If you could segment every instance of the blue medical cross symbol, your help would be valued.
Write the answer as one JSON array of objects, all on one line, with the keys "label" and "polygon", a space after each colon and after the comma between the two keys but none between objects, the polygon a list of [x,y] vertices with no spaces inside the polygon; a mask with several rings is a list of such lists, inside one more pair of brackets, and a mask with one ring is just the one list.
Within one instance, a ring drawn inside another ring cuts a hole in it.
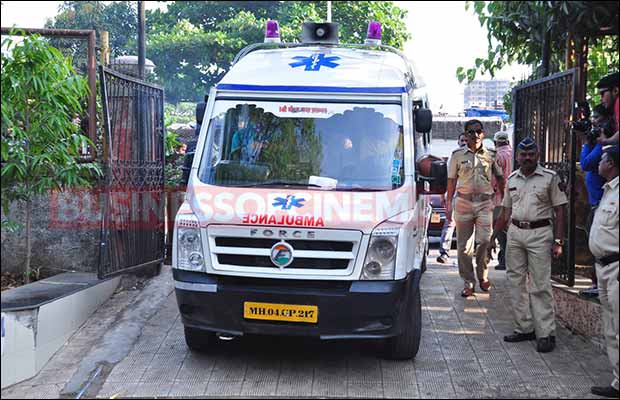
[{"label": "blue medical cross symbol", "polygon": [[299,208],[303,206],[305,199],[301,198],[297,198],[293,195],[289,195],[285,198],[278,197],[274,198],[275,202],[271,204],[275,207],[282,207],[283,210],[289,210],[293,207],[297,207]]},{"label": "blue medical cross symbol", "polygon": [[305,71],[319,71],[321,67],[325,67],[334,68],[340,65],[334,62],[335,61],[341,58],[336,56],[327,57],[322,53],[317,53],[319,54],[314,54],[308,57],[300,56],[292,57],[294,59],[299,61],[288,64],[294,68],[301,66],[305,66]]}]

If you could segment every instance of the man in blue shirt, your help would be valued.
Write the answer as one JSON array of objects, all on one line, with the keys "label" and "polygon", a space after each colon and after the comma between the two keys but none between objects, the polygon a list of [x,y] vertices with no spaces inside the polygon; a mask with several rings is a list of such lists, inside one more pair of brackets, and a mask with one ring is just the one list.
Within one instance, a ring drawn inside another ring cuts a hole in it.
[{"label": "man in blue shirt", "polygon": [[238,130],[234,132],[231,145],[231,159],[235,160],[239,160],[243,162],[255,162],[259,155],[262,147],[262,143],[256,140],[256,130],[253,123],[241,117],[238,122]]},{"label": "man in blue shirt", "polygon": [[[586,172],[586,185],[588,193],[588,198],[591,209],[587,221],[586,231],[588,235],[591,227],[593,216],[603,195],[603,186],[606,180],[598,174],[598,165],[602,155],[603,147],[601,144],[596,142],[596,138],[590,139],[588,143],[584,144],[581,152],[580,161],[581,168]],[[595,107],[593,111],[594,127],[600,127],[603,131],[607,127],[612,114],[601,104]],[[595,270],[593,270],[592,277],[592,286],[588,289],[580,291],[580,294],[587,297],[598,297],[597,280]]]}]

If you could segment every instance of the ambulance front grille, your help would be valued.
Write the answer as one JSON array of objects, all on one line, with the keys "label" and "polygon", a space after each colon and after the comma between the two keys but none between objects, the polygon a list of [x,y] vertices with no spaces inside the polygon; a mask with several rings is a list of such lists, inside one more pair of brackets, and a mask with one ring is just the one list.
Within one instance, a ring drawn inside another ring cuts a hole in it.
[{"label": "ambulance front grille", "polygon": [[[286,241],[296,250],[332,251],[338,251],[349,252],[353,250],[354,243],[350,242],[338,241],[314,240],[301,240],[293,239]],[[246,238],[224,237],[216,237],[215,242],[218,247],[235,247],[258,248],[265,248],[269,249],[278,242],[281,240],[277,239]]]},{"label": "ambulance front grille", "polygon": [[[350,260],[342,259],[327,259],[305,258],[295,258],[291,264],[286,267],[288,269],[323,269],[330,270],[347,269]],[[266,257],[247,255],[234,255],[220,254],[217,261],[221,264],[240,266],[269,267],[275,267],[271,261],[270,257]]]},{"label": "ambulance front grille", "polygon": [[[349,275],[353,271],[362,238],[361,231],[345,231],[306,229],[301,228],[297,229],[278,228],[278,234],[284,232],[288,236],[277,238],[264,236],[265,229],[256,230],[249,227],[227,226],[214,226],[208,228],[207,233],[213,268],[217,270],[255,271],[260,273],[273,274],[316,274],[316,271],[344,276]],[[293,261],[286,267],[280,268],[273,263],[270,258],[272,246],[281,241],[287,242],[293,249]]]}]

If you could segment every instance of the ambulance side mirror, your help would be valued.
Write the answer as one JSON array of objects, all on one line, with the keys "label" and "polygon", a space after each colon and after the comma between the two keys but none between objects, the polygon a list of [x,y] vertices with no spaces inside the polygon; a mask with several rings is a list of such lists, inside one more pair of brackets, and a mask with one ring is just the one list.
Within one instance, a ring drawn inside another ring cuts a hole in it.
[{"label": "ambulance side mirror", "polygon": [[187,186],[195,154],[197,143],[197,139],[193,139],[189,141],[188,140],[185,156],[183,160],[183,165],[181,166],[182,176],[181,180],[184,185]]},{"label": "ambulance side mirror", "polygon": [[208,95],[206,95],[204,99],[204,102],[198,103],[197,102],[195,113],[195,117],[197,124],[202,124],[208,100]]},{"label": "ambulance side mirror", "polygon": [[432,112],[428,109],[421,108],[414,110],[414,118],[415,130],[420,133],[427,133],[431,131],[432,127]]},{"label": "ambulance side mirror", "polygon": [[447,162],[442,158],[431,155],[426,155],[416,162],[416,180],[418,193],[423,195],[440,194],[444,194],[447,189]]},{"label": "ambulance side mirror", "polygon": [[205,95],[204,102],[197,103],[195,111],[196,126],[194,136],[194,138],[188,141],[185,156],[181,167],[182,175],[181,179],[184,185],[188,184],[189,177],[194,158],[197,141],[203,121],[206,108],[208,100],[208,95]]}]

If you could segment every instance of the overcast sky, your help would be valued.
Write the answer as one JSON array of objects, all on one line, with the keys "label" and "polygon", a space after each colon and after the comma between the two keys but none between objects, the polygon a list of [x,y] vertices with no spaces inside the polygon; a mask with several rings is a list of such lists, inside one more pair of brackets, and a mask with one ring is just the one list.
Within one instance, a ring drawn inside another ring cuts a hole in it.
[{"label": "overcast sky", "polygon": [[[408,10],[407,28],[412,35],[412,40],[405,45],[405,53],[415,64],[427,84],[432,107],[435,112],[443,105],[443,111],[457,113],[463,110],[463,95],[464,85],[460,84],[456,78],[456,70],[458,66],[468,67],[472,66],[476,58],[485,56],[487,47],[486,30],[481,27],[477,18],[472,11],[465,11],[464,1],[397,2],[398,6]],[[56,15],[60,1],[3,1],[0,24],[4,27],[16,25],[31,28],[42,28],[46,20]],[[527,68],[523,66],[512,66],[503,69],[497,77],[501,79],[517,80],[526,74]],[[146,2],[147,9],[158,7],[157,1]]]}]

